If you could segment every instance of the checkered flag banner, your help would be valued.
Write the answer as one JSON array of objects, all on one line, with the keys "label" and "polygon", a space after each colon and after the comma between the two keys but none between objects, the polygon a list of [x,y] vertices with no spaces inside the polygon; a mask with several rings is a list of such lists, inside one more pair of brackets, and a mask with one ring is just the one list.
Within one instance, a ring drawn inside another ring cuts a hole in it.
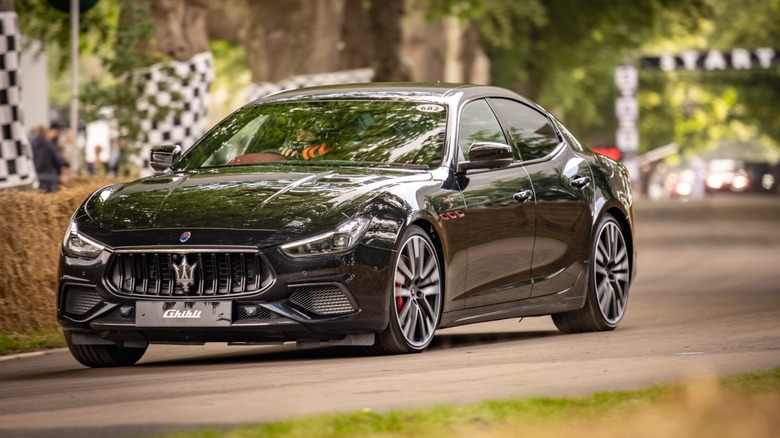
[{"label": "checkered flag banner", "polygon": [[311,86],[356,83],[371,82],[374,76],[374,71],[370,68],[363,68],[361,69],[354,69],[318,74],[303,75],[293,76],[278,83],[271,83],[267,82],[258,84],[251,84],[247,90],[248,102],[282,90],[299,88]]},{"label": "checkered flag banner", "polygon": [[0,12],[0,189],[5,188],[33,185],[37,180],[33,163],[31,149],[24,126],[21,96],[20,51],[20,37],[16,12]]},{"label": "checkered flag banner", "polygon": [[[207,127],[207,110],[209,103],[209,89],[214,77],[213,61],[211,52],[202,52],[183,62],[174,61],[154,65],[142,71],[145,81],[144,99],[138,104],[138,110],[154,112],[154,108],[147,100],[154,100],[158,106],[173,108],[164,120],[158,122],[150,118],[141,122],[141,127],[144,134],[142,141],[145,151],[144,156],[148,156],[148,148],[163,144],[177,144],[186,150],[203,135]],[[180,94],[181,100],[174,99],[174,94]],[[177,113],[176,109],[182,109]]]}]

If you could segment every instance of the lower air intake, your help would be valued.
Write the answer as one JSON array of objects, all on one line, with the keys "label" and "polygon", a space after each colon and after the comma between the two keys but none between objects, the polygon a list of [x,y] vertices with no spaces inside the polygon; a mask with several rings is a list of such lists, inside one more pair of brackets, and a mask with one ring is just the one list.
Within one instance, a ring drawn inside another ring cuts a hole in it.
[{"label": "lower air intake", "polygon": [[341,289],[334,285],[325,285],[321,286],[313,286],[299,287],[294,290],[290,298],[290,302],[296,306],[315,315],[332,316],[352,313],[356,310],[350,301]]},{"label": "lower air intake", "polygon": [[102,302],[102,299],[95,288],[78,286],[68,286],[65,291],[64,313],[76,317],[80,317],[86,315]]}]

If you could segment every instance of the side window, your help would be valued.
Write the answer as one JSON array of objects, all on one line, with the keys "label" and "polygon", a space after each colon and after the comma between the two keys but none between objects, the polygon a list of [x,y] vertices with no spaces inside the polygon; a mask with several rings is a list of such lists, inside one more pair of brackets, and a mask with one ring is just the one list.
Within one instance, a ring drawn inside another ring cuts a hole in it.
[{"label": "side window", "polygon": [[468,156],[468,149],[475,141],[489,141],[507,143],[506,139],[499,123],[490,107],[484,99],[482,99],[467,104],[462,110],[458,134],[458,144],[465,157]]},{"label": "side window", "polygon": [[546,116],[534,109],[518,102],[506,99],[491,99],[491,103],[501,115],[508,125],[508,130],[511,137],[511,143],[518,151],[522,160],[531,160],[545,157],[554,151],[560,142],[555,130]]}]

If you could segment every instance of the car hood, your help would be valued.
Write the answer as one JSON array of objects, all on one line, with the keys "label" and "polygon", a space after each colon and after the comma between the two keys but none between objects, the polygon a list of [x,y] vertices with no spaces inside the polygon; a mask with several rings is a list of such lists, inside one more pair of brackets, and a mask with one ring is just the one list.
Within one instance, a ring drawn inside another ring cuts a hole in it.
[{"label": "car hood", "polygon": [[432,177],[428,172],[381,169],[346,168],[338,170],[319,168],[231,168],[153,176],[126,184],[107,187],[95,193],[87,202],[85,210],[97,226],[105,230],[116,231],[167,229],[216,229],[277,231],[285,228],[299,235],[331,228],[356,213],[372,198],[382,195],[389,188],[403,182],[428,180]]}]

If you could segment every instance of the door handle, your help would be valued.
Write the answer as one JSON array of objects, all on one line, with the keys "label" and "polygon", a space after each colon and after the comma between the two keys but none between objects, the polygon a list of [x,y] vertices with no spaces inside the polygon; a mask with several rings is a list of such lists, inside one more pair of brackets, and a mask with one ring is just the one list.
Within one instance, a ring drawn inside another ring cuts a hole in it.
[{"label": "door handle", "polygon": [[526,202],[532,199],[533,197],[533,191],[531,190],[521,189],[519,190],[513,194],[513,197],[516,201],[521,202]]},{"label": "door handle", "polygon": [[580,175],[573,177],[570,181],[571,186],[576,187],[574,188],[582,189],[590,185],[591,181],[591,178],[587,176],[578,176]]}]

